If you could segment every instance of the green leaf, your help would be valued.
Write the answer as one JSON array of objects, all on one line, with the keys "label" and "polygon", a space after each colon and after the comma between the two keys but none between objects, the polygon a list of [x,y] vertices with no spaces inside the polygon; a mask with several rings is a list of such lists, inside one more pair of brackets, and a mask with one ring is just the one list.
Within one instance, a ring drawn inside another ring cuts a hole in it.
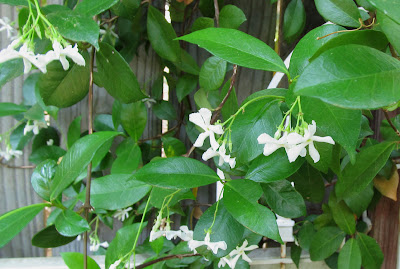
[{"label": "green leaf", "polygon": [[146,107],[144,103],[140,101],[128,104],[123,104],[121,110],[121,123],[123,127],[129,135],[134,141],[138,141],[142,134],[146,126],[147,122],[147,111]]},{"label": "green leaf", "polygon": [[298,241],[300,245],[301,248],[307,251],[309,251],[310,246],[312,241],[314,237],[316,232],[314,228],[312,223],[308,221],[305,221],[303,225],[301,227],[298,233]]},{"label": "green leaf", "polygon": [[[392,104],[396,102],[400,99],[400,93],[397,89],[397,86],[400,81],[400,62],[388,55],[384,53],[369,47],[358,45],[345,45],[328,50],[322,54],[308,66],[300,77],[299,77],[294,89],[294,94],[316,97],[328,103],[342,107],[364,109],[373,109]],[[374,83],[379,80],[381,83]]]},{"label": "green leaf", "polygon": [[8,116],[13,115],[17,115],[21,113],[23,113],[27,111],[27,108],[23,105],[18,105],[14,103],[2,102],[4,103],[0,103],[0,117]]},{"label": "green leaf", "polygon": [[226,5],[220,10],[219,19],[219,27],[224,28],[238,29],[241,24],[247,20],[245,15],[241,9],[233,5]]},{"label": "green leaf", "polygon": [[208,94],[210,94],[211,93],[207,93],[204,89],[200,88],[194,95],[194,100],[197,106],[201,108],[208,108],[209,110],[213,110],[213,108],[210,103],[208,99]]},{"label": "green leaf", "polygon": [[28,6],[28,4],[26,0],[0,0],[0,3],[5,4],[7,4],[13,6]]},{"label": "green leaf", "polygon": [[333,32],[346,29],[337,25],[327,24],[329,25],[323,25],[314,29],[305,35],[299,42],[296,46],[294,50],[291,58],[290,65],[289,69],[291,77],[294,78],[302,73],[306,67],[310,63],[309,60],[319,48],[323,46],[326,42],[335,37],[339,34],[333,34],[321,39],[317,39]]},{"label": "green leaf", "polygon": [[380,247],[376,240],[362,233],[358,233],[356,238],[359,248],[361,252],[362,262],[362,266],[366,269],[380,269],[384,259],[384,256]]},{"label": "green leaf", "polygon": [[[335,142],[343,146],[352,158],[355,158],[355,151],[361,127],[361,118],[362,114],[360,110],[355,110],[345,109],[328,104],[315,98],[305,97],[301,97],[301,104],[305,120],[309,122],[313,120],[316,122],[317,127],[327,135],[331,136]],[[324,114],[320,112],[324,110]],[[321,157],[321,161],[324,161]]]},{"label": "green leaf", "polygon": [[185,154],[187,150],[184,143],[180,140],[173,137],[165,137],[166,136],[162,137],[162,139],[163,144],[165,153],[167,157],[181,156],[181,155]]},{"label": "green leaf", "polygon": [[[276,151],[268,156],[261,155],[254,160],[250,165],[249,169],[245,177],[253,181],[258,182],[267,183],[284,179],[290,176],[298,170],[301,166],[304,161],[304,158],[299,158],[294,162],[290,163],[286,154],[285,150],[282,148]],[[279,165],[275,164],[279,163]]]},{"label": "green leaf", "polygon": [[32,152],[32,153],[29,157],[29,161],[37,165],[46,160],[49,159],[56,161],[61,157],[65,155],[66,151],[60,147],[56,146],[44,146],[39,148]]},{"label": "green leaf", "polygon": [[199,78],[200,87],[207,91],[217,90],[221,86],[223,82],[225,77],[227,64],[226,61],[214,56],[207,59],[202,66],[200,71]]},{"label": "green leaf", "polygon": [[311,243],[310,248],[310,257],[312,261],[316,261],[323,260],[328,257],[332,255],[340,246],[345,236],[344,232],[339,229],[340,228],[334,227],[324,227],[317,232],[314,237]]},{"label": "green leaf", "polygon": [[337,197],[341,199],[349,197],[365,189],[385,164],[395,146],[392,142],[385,142],[370,146],[362,150],[357,156],[354,165],[350,164],[350,163],[343,169],[342,174],[337,183],[335,188]]},{"label": "green leaf", "polygon": [[361,18],[357,7],[353,0],[315,0],[315,4],[318,11],[326,20],[340,25],[352,27],[356,28],[360,26],[359,18]]},{"label": "green leaf", "polygon": [[199,75],[200,69],[196,61],[188,52],[183,49],[180,49],[180,59],[176,62],[174,62],[174,65],[182,71],[186,73],[191,74],[197,76]]},{"label": "green leaf", "polygon": [[214,20],[213,18],[205,17],[198,17],[194,22],[192,26],[191,31],[192,32],[208,28],[213,27],[214,27]]},{"label": "green leaf", "polygon": [[[76,41],[80,41],[87,42],[94,46],[98,50],[100,49],[98,43],[99,33],[100,29],[98,24],[90,17],[78,14],[72,11],[63,11],[59,12],[55,12],[48,15],[47,18],[65,38]],[[89,64],[86,65],[89,66]]]},{"label": "green leaf", "polygon": [[87,221],[79,215],[73,211],[68,209],[62,211],[55,221],[55,226],[57,230],[61,235],[66,236],[75,236],[80,234],[91,229]]},{"label": "green leaf", "polygon": [[10,81],[17,77],[18,77],[24,73],[24,65],[22,59],[14,59],[0,64],[0,88]]},{"label": "green leaf", "polygon": [[137,202],[141,199],[150,191],[151,187],[139,181],[136,181],[134,175],[114,174],[98,178],[92,182],[91,193],[91,205],[96,209],[102,208],[100,209],[114,210],[127,207]]},{"label": "green leaf", "polygon": [[55,172],[57,165],[56,161],[52,160],[46,160],[38,165],[33,172],[31,178],[31,183],[33,188],[38,195],[42,198],[47,201],[50,201],[51,186],[51,182],[54,178]]},{"label": "green leaf", "polygon": [[[84,257],[82,253],[66,252],[62,252],[61,255],[65,263],[68,267],[70,269],[83,269],[84,267]],[[95,260],[90,257],[87,257],[87,267],[84,268],[91,269],[100,269],[100,267],[96,262]]]},{"label": "green leaf", "polygon": [[54,61],[47,65],[47,73],[40,75],[37,85],[36,85],[45,104],[48,106],[52,105],[60,108],[69,107],[83,99],[87,94],[89,86],[89,74],[90,74],[88,53],[83,54],[86,62],[86,66],[79,66],[79,65],[70,63],[71,65],[69,69],[65,71],[60,63]]},{"label": "green leaf", "polygon": [[153,187],[151,193],[151,198],[150,203],[155,207],[160,209],[162,208],[164,203],[165,197],[174,193],[176,193],[172,196],[170,196],[171,198],[171,202],[170,200],[169,206],[173,206],[179,202],[179,201],[187,199],[194,200],[196,199],[191,189],[183,189],[178,192],[175,191],[177,190],[163,188]]},{"label": "green leaf", "polygon": [[310,60],[310,62],[314,60],[324,52],[330,49],[340,46],[351,44],[356,44],[371,47],[382,51],[388,46],[388,41],[385,35],[381,31],[369,30],[364,30],[360,31],[356,31],[340,33],[340,34],[333,37],[326,42],[318,49]]},{"label": "green leaf", "polygon": [[52,192],[50,198],[52,201],[58,197],[64,189],[70,185],[86,168],[95,155],[99,148],[107,142],[114,138],[114,137],[120,133],[114,132],[98,132],[86,136],[76,141],[63,158],[57,169],[52,185]]},{"label": "green leaf", "polygon": [[80,138],[81,132],[81,122],[82,116],[77,116],[72,122],[69,127],[67,135],[67,142],[68,148],[71,148],[74,143]]},{"label": "green leaf", "polygon": [[101,13],[110,8],[118,2],[118,0],[85,0],[80,2],[79,2],[77,6],[75,7],[74,12],[77,12],[88,17],[92,17],[100,13]]},{"label": "green leaf", "polygon": [[158,118],[170,121],[176,120],[177,118],[177,113],[171,102],[165,101],[161,101],[161,102],[154,105],[153,106],[153,111]]},{"label": "green leaf", "polygon": [[98,51],[96,55],[98,70],[99,74],[102,78],[103,85],[109,94],[118,100],[123,103],[130,103],[142,100],[146,95],[140,90],[140,86],[128,63],[124,59],[113,47],[106,43],[102,42],[100,45],[100,51]]},{"label": "green leaf", "polygon": [[[206,210],[202,215],[195,227],[193,236],[194,240],[204,240],[205,235],[205,231],[209,229],[213,223],[212,232],[210,238],[211,242],[224,241],[227,245],[227,249],[225,250],[220,249],[215,256],[218,257],[223,257],[229,254],[241,242],[244,231],[245,228],[238,222],[237,222],[227,210],[224,205],[224,202],[221,200],[218,205],[218,209],[216,210],[218,202],[213,205]],[[215,216],[215,223],[214,220],[214,214]]]},{"label": "green leaf", "polygon": [[284,37],[287,42],[291,43],[301,34],[304,29],[306,20],[306,15],[305,11],[304,6],[301,0],[292,0],[286,8],[284,16],[283,29]]},{"label": "green leaf", "polygon": [[118,147],[116,151],[117,157],[113,163],[111,169],[111,174],[130,174],[137,169],[141,161],[141,152],[140,148],[133,140],[128,138],[121,143]]},{"label": "green leaf", "polygon": [[95,117],[93,124],[94,124],[94,130],[97,131],[113,131],[115,130],[112,118],[112,115],[106,114],[97,114]]},{"label": "green leaf", "polygon": [[115,237],[109,246],[106,253],[105,262],[105,267],[108,268],[116,261],[130,252],[132,248],[134,242],[138,233],[140,234],[143,228],[147,226],[147,222],[144,222],[141,228],[140,223],[136,223],[131,225],[125,226],[123,228],[119,229]]},{"label": "green leaf", "polygon": [[243,179],[229,181],[229,182],[225,184],[223,201],[226,208],[231,215],[240,223],[251,231],[282,243],[281,237],[280,237],[274,213],[264,206],[258,204],[259,194],[261,192],[259,184]]},{"label": "green leaf", "polygon": [[333,218],[337,225],[345,232],[350,235],[354,234],[356,230],[356,224],[354,216],[350,209],[343,200],[338,201],[334,192],[331,192],[328,204],[331,210]]},{"label": "green leaf", "polygon": [[309,164],[306,161],[289,179],[295,183],[295,187],[297,191],[301,194],[306,201],[317,203],[321,202],[323,200],[325,192],[325,188],[324,181],[319,171],[318,171]]},{"label": "green leaf", "polygon": [[377,12],[377,22],[378,22],[381,29],[385,34],[390,42],[396,50],[396,51],[400,51],[400,24],[398,23],[397,23],[381,12]]},{"label": "green leaf", "polygon": [[271,209],[279,215],[283,217],[290,218],[295,218],[306,215],[306,209],[304,201],[302,196],[294,188],[289,181],[285,180],[281,180],[279,181],[263,184],[261,186],[264,192],[265,198],[267,202]]},{"label": "green leaf", "polygon": [[0,238],[0,248],[4,246],[13,238],[44,208],[45,207],[50,205],[42,203],[40,204],[35,204],[13,210],[6,213],[0,216],[0,234],[2,235]]},{"label": "green leaf", "polygon": [[136,173],[134,177],[138,180],[154,186],[179,189],[198,187],[214,183],[220,179],[213,170],[204,164],[194,159],[183,157],[174,157],[170,158],[162,158],[153,161],[147,164]]},{"label": "green leaf", "polygon": [[32,239],[32,245],[37,247],[44,248],[53,248],[65,245],[75,240],[77,236],[67,237],[66,237],[62,235],[56,230],[55,225],[51,225],[43,229],[34,235]]},{"label": "green leaf", "polygon": [[400,24],[400,8],[397,1],[395,0],[368,0],[368,2],[378,9],[378,10],[382,12],[393,20],[397,23]]},{"label": "green leaf", "polygon": [[237,162],[248,162],[254,159],[263,152],[263,145],[258,144],[257,138],[263,133],[266,133],[273,136],[282,119],[282,115],[278,103],[278,99],[269,98],[265,98],[254,102],[244,110],[244,113],[239,113],[236,117],[231,127],[232,151],[233,155],[237,158]]},{"label": "green leaf", "polygon": [[181,102],[184,98],[185,97],[196,89],[197,85],[197,77],[194,76],[189,74],[185,74],[178,79],[176,87],[176,94],[179,102]]},{"label": "green leaf", "polygon": [[[238,101],[236,93],[235,87],[232,86],[232,89],[229,96],[221,110],[221,113],[224,120],[226,120],[232,115],[239,109]],[[225,97],[229,90],[231,82],[231,80],[228,80],[224,85],[221,90],[220,97],[221,102]]]},{"label": "green leaf", "polygon": [[266,44],[260,40],[240,31],[232,29],[220,28],[209,28],[197,31],[179,38],[177,39],[196,44],[218,57],[227,61],[241,66],[259,70],[274,71],[282,72],[288,74],[288,72],[283,62],[275,52]]},{"label": "green leaf", "polygon": [[338,267],[342,269],[354,269],[361,268],[361,252],[356,240],[352,238],[350,238],[346,243],[341,250],[339,254],[338,263]]},{"label": "green leaf", "polygon": [[373,184],[369,184],[365,189],[344,199],[345,202],[351,210],[353,212],[358,216],[361,216],[364,211],[367,210],[368,207],[371,202],[374,195],[374,191]]},{"label": "green leaf", "polygon": [[177,36],[171,24],[166,21],[165,16],[161,12],[151,5],[150,5],[148,10],[147,25],[147,31],[148,37],[153,48],[160,57],[173,62],[177,62],[181,59],[181,54],[179,42],[175,40]]},{"label": "green leaf", "polygon": [[290,256],[293,262],[296,266],[298,269],[299,267],[299,265],[301,256],[302,248],[295,244],[291,246],[291,251]]}]

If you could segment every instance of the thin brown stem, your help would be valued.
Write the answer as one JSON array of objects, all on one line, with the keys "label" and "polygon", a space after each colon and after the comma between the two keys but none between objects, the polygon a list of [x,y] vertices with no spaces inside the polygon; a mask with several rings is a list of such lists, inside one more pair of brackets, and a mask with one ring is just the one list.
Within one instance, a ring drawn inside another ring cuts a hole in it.
[{"label": "thin brown stem", "polygon": [[139,144],[147,141],[159,139],[166,135],[167,134],[171,133],[172,132],[176,129],[178,128],[179,124],[171,128],[165,132],[161,134],[159,134],[153,137],[147,138],[142,139],[138,141]]},{"label": "thin brown stem", "polygon": [[191,253],[189,254],[181,254],[171,255],[159,258],[136,266],[136,269],[140,269],[145,268],[152,265],[162,261],[179,258],[180,259],[182,259],[186,257],[191,257],[200,256],[202,255],[198,253],[196,254]]},{"label": "thin brown stem", "polygon": [[30,165],[24,166],[14,166],[6,164],[1,162],[2,160],[2,158],[0,158],[0,166],[7,168],[14,169],[34,169],[37,167],[35,166]]},{"label": "thin brown stem", "polygon": [[[93,69],[94,71],[94,65],[95,51],[94,47],[92,47],[90,63],[89,91],[88,94],[88,133],[89,135],[93,134],[93,94],[94,74]],[[89,218],[89,212],[92,208],[90,201],[91,177],[92,163],[89,163],[87,170],[86,193],[85,202],[83,206],[85,214],[85,218],[88,222]],[[87,252],[88,236],[88,232],[85,230],[83,244],[84,242],[84,269],[87,269],[87,258],[88,254]]]},{"label": "thin brown stem", "polygon": [[215,16],[216,26],[219,27],[219,7],[218,0],[214,0]]},{"label": "thin brown stem", "polygon": [[281,39],[281,28],[282,20],[283,4],[283,0],[278,0],[277,3],[276,18],[275,37],[275,45],[274,49],[277,54],[280,55]]},{"label": "thin brown stem", "polygon": [[396,135],[400,137],[400,132],[396,127],[391,120],[389,115],[387,111],[383,110],[385,117],[387,120],[392,129],[395,131]]}]

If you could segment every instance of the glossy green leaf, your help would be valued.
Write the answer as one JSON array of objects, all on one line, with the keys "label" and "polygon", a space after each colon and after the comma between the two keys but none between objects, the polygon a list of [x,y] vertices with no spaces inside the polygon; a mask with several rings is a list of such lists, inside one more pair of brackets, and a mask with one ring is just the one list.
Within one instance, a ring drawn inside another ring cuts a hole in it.
[{"label": "glossy green leaf", "polygon": [[194,95],[194,100],[197,106],[197,107],[202,108],[206,108],[210,110],[213,110],[213,108],[210,103],[208,99],[208,94],[210,94],[211,94],[210,92],[208,93],[203,89],[201,87]]},{"label": "glossy green leaf", "polygon": [[289,43],[292,43],[302,32],[305,26],[306,19],[306,15],[305,11],[304,6],[301,0],[292,0],[285,9],[283,25],[283,32],[285,40]]},{"label": "glossy green leaf", "polygon": [[115,137],[120,133],[114,132],[96,132],[98,133],[91,134],[84,137],[75,142],[73,146],[71,147],[63,158],[57,169],[55,176],[53,180],[52,188],[52,192],[50,198],[52,200],[56,199],[66,187],[67,187],[85,170],[87,166],[93,158],[101,146]]},{"label": "glossy green leaf", "polygon": [[332,22],[340,25],[352,27],[356,28],[360,26],[359,18],[361,18],[358,10],[356,5],[353,0],[315,0],[315,4],[318,11],[325,19]]},{"label": "glossy green leaf", "polygon": [[222,28],[209,28],[197,31],[179,38],[178,39],[190,42],[198,45],[218,57],[234,64],[254,69],[270,71],[277,71],[285,73],[289,73],[288,72],[283,62],[275,52],[266,44],[260,40],[238,30]]},{"label": "glossy green leaf", "polygon": [[366,269],[380,269],[384,259],[384,256],[381,249],[379,245],[374,238],[370,237],[367,235],[362,233],[358,233],[356,238],[359,248],[361,252],[362,262],[362,266]]},{"label": "glossy green leaf", "polygon": [[204,240],[205,235],[205,231],[209,229],[213,223],[214,217],[215,212],[216,212],[214,225],[213,226],[211,236],[210,235],[211,242],[225,241],[227,245],[227,249],[225,250],[220,249],[216,255],[216,257],[223,257],[229,254],[239,244],[242,239],[243,234],[245,228],[238,222],[234,218],[227,210],[224,205],[222,199],[219,203],[217,212],[216,209],[217,203],[207,209],[202,215],[195,227],[193,236],[194,240]]},{"label": "glossy green leaf", "polygon": [[295,183],[295,187],[297,191],[301,194],[306,201],[317,203],[321,202],[324,197],[325,192],[325,188],[324,181],[319,171],[318,171],[309,164],[305,162],[289,179]]},{"label": "glossy green leaf", "polygon": [[301,248],[307,251],[309,251],[310,246],[312,241],[314,237],[316,232],[314,228],[312,223],[308,221],[305,221],[303,225],[301,227],[297,235],[298,241],[300,245]]},{"label": "glossy green leaf", "polygon": [[62,235],[56,230],[55,225],[51,225],[43,229],[34,235],[32,239],[32,245],[37,247],[44,248],[53,248],[65,245],[75,240],[77,236],[67,237]]},{"label": "glossy green leaf", "polygon": [[10,81],[17,77],[18,77],[24,73],[24,65],[22,59],[14,59],[0,64],[0,88]]},{"label": "glossy green leaf", "polygon": [[186,199],[195,200],[196,198],[193,194],[192,190],[190,189],[183,189],[178,192],[177,193],[175,189],[170,189],[155,187],[153,187],[151,193],[151,198],[150,203],[155,207],[161,209],[164,203],[165,197],[174,193],[175,193],[171,198],[170,204],[168,205],[173,206],[180,201]]},{"label": "glossy green leaf", "polygon": [[82,116],[78,116],[72,121],[68,129],[67,138],[67,142],[68,148],[71,148],[74,143],[80,138],[81,132],[81,124]]},{"label": "glossy green leaf", "polygon": [[[325,174],[327,174],[329,171],[330,166],[332,162],[332,158],[334,145],[332,145],[328,143],[314,143],[314,146],[317,150],[320,155],[320,159],[316,164],[309,154],[306,155],[306,161],[319,171]],[[326,134],[322,134],[323,137]],[[317,132],[317,136],[318,134],[320,132]],[[355,156],[355,152],[354,150],[354,154]]]},{"label": "glossy green leaf", "polygon": [[134,141],[138,141],[142,134],[146,126],[147,122],[147,111],[146,107],[144,103],[140,101],[128,104],[123,104],[121,110],[121,123],[123,127],[129,135]]},{"label": "glossy green leaf", "polygon": [[57,230],[61,235],[66,236],[75,236],[80,234],[91,229],[87,221],[82,217],[73,211],[68,209],[62,211],[55,221],[55,226]]},{"label": "glossy green leaf", "polygon": [[77,12],[88,17],[92,17],[110,8],[118,2],[118,0],[86,0],[79,2],[76,6],[73,12]]},{"label": "glossy green leaf", "polygon": [[[251,164],[247,173],[245,177],[253,181],[258,182],[267,183],[284,179],[290,176],[298,170],[301,166],[305,159],[299,158],[294,162],[290,163],[287,156],[286,151],[282,148],[276,151],[268,156],[261,155],[254,160]],[[279,165],[275,164],[279,163]]]},{"label": "glossy green leaf", "polygon": [[180,60],[180,47],[179,42],[175,40],[176,34],[171,24],[166,21],[165,16],[161,12],[151,5],[150,5],[148,10],[147,25],[147,29],[148,37],[153,48],[161,58],[163,58],[172,62],[176,62]]},{"label": "glossy green leaf", "polygon": [[2,102],[4,103],[0,103],[0,117],[8,116],[13,115],[17,115],[19,114],[27,111],[26,107],[22,105],[18,105],[14,103]]},{"label": "glossy green leaf", "polygon": [[223,82],[225,77],[227,64],[226,61],[214,56],[207,59],[202,66],[200,71],[199,78],[200,87],[201,87],[207,91],[216,90],[221,86]]},{"label": "glossy green leaf", "polygon": [[307,65],[309,65],[309,60],[319,48],[323,46],[327,42],[331,39],[337,36],[339,34],[333,34],[321,39],[318,38],[337,31],[346,29],[337,25],[330,24],[326,25],[323,25],[314,29],[305,35],[299,42],[296,46],[294,50],[291,58],[290,65],[289,69],[291,77],[294,78],[302,73]]},{"label": "glossy green leaf", "polygon": [[130,252],[134,243],[131,242],[135,242],[136,237],[138,233],[140,234],[143,228],[147,226],[147,222],[144,222],[140,230],[140,223],[131,224],[120,229],[118,231],[112,242],[110,244],[107,250],[105,260],[105,267],[108,268],[116,261]]},{"label": "glossy green leaf", "polygon": [[47,65],[47,73],[40,75],[37,85],[40,94],[46,106],[55,106],[61,108],[68,107],[82,100],[87,94],[89,86],[89,59],[87,53],[83,53],[86,62],[86,66],[80,66],[71,62],[70,67],[66,72],[59,62],[54,61]]},{"label": "glossy green leaf", "polygon": [[182,157],[173,157],[171,158],[164,158],[157,160],[155,160],[147,164],[135,174],[135,178],[138,180],[154,186],[169,188],[192,188],[206,185],[217,182],[219,178],[213,170],[204,164],[194,159]]},{"label": "glossy green leaf", "polygon": [[226,5],[220,10],[219,19],[219,27],[225,28],[238,29],[241,24],[247,20],[245,15],[241,9],[236,6],[232,5]]},{"label": "glossy green leaf", "polygon": [[214,27],[214,20],[213,18],[205,17],[198,17],[194,22],[191,29],[192,32],[208,28],[213,27]]},{"label": "glossy green leaf", "polygon": [[50,201],[51,185],[53,177],[54,179],[55,172],[57,165],[56,161],[52,160],[46,160],[38,165],[33,172],[31,178],[31,183],[33,188],[38,195],[42,198],[47,201]]},{"label": "glossy green leaf", "polygon": [[176,94],[179,102],[181,102],[185,97],[196,89],[197,85],[197,77],[194,76],[189,74],[186,74],[184,75],[178,79],[176,87]]},{"label": "glossy green leaf", "polygon": [[150,191],[151,187],[139,181],[136,181],[134,175],[117,174],[114,174],[98,178],[92,182],[91,191],[91,202],[92,206],[96,209],[100,209],[114,210],[127,207],[135,203],[141,199]]},{"label": "glossy green leaf", "polygon": [[396,50],[396,51],[400,51],[400,23],[397,23],[387,16],[381,12],[377,12],[377,20],[381,29],[385,34],[390,42]]},{"label": "glossy green leaf", "polygon": [[338,263],[338,268],[349,269],[357,269],[361,268],[361,252],[356,240],[352,238],[350,238],[346,243],[341,250],[339,254]]},{"label": "glossy green leaf", "polygon": [[141,161],[141,151],[139,146],[131,139],[126,139],[119,145],[116,151],[117,157],[114,161],[111,168],[111,174],[130,174],[137,169]]},{"label": "glossy green leaf", "polygon": [[261,192],[259,185],[253,182],[242,179],[230,181],[225,184],[223,202],[228,212],[240,223],[251,231],[282,243],[279,233],[274,213],[264,206],[258,204],[259,195],[256,194]]},{"label": "glossy green leaf", "polygon": [[48,204],[41,203],[43,204],[35,204],[13,210],[6,213],[0,216],[0,234],[2,235],[0,238],[0,248],[4,246],[13,238],[33,219],[44,207],[48,206]]},{"label": "glossy green leaf", "polygon": [[[99,34],[100,29],[98,24],[90,17],[78,14],[72,11],[62,11],[60,12],[55,12],[48,15],[47,18],[56,28],[60,33],[61,35],[70,40],[87,42],[91,44],[99,51],[99,46],[98,42]],[[87,62],[87,66],[89,66],[89,62]]]},{"label": "glossy green leaf", "polygon": [[368,207],[371,202],[374,195],[374,191],[373,184],[369,184],[365,189],[348,197],[344,199],[345,202],[351,210],[353,212],[358,216],[361,216],[364,211],[367,210]]},{"label": "glossy green leaf", "polygon": [[7,4],[13,6],[27,6],[28,4],[26,0],[0,0],[0,3],[5,4]]},{"label": "glossy green leaf", "polygon": [[97,131],[113,131],[115,130],[112,118],[112,115],[106,114],[97,114],[94,119],[93,126],[94,124],[94,130]]},{"label": "glossy green leaf", "polygon": [[335,194],[331,192],[328,205],[331,210],[333,218],[337,225],[345,232],[350,235],[354,234],[356,230],[356,224],[354,216],[350,209],[347,205],[343,200],[339,200],[337,199]]},{"label": "glossy green leaf", "polygon": [[340,246],[345,236],[344,232],[339,229],[340,228],[334,227],[324,227],[317,232],[314,237],[311,243],[310,248],[310,257],[312,261],[317,261],[322,260],[328,257],[334,253]]},{"label": "glossy green leaf", "polygon": [[[375,49],[369,47],[358,45],[345,45],[328,50],[323,53],[307,67],[301,76],[299,77],[294,89],[294,94],[316,97],[328,103],[342,107],[352,108],[367,109],[377,108],[395,103],[400,99],[400,93],[397,89],[397,86],[400,81],[400,62],[388,55]],[[379,80],[381,83],[374,83]]]},{"label": "glossy green leaf", "polygon": [[32,152],[32,153],[29,157],[29,161],[37,165],[44,161],[48,159],[56,161],[61,157],[65,155],[66,151],[60,147],[56,146],[44,146],[39,148]]},{"label": "glossy green leaf", "polygon": [[296,266],[298,269],[299,267],[299,265],[301,256],[302,248],[295,244],[291,246],[291,249],[290,256],[293,262]]},{"label": "glossy green leaf", "polygon": [[378,50],[383,50],[388,46],[388,41],[385,35],[381,31],[369,30],[358,31],[346,32],[336,35],[330,39],[322,46],[318,49],[310,60],[312,61],[324,52],[330,49],[340,46],[351,44],[357,44],[374,48]]},{"label": "glossy green leaf", "polygon": [[197,76],[199,75],[200,69],[196,61],[193,57],[193,56],[189,54],[186,50],[182,49],[180,49],[180,60],[179,58],[177,62],[174,62],[174,65],[182,71],[188,74],[194,75]]},{"label": "glossy green leaf", "polygon": [[[65,263],[68,267],[70,269],[83,269],[84,267],[84,257],[82,253],[68,252],[62,252],[61,255]],[[88,256],[87,259],[87,269],[100,269],[100,267],[93,258],[92,258]]]},{"label": "glossy green leaf", "polygon": [[341,199],[349,197],[365,189],[385,164],[395,146],[392,142],[384,142],[376,145],[370,146],[362,150],[357,156],[354,165],[349,164],[344,168],[341,176],[336,185],[336,193],[338,198]]},{"label": "glossy green leaf", "polygon": [[400,8],[397,1],[395,0],[368,0],[368,2],[378,9],[378,10],[382,12],[393,20],[399,24],[400,24]]},{"label": "glossy green leaf", "polygon": [[257,138],[263,133],[266,133],[273,136],[282,119],[282,115],[278,103],[278,99],[268,98],[264,98],[254,102],[244,110],[244,113],[239,113],[236,117],[231,127],[232,151],[233,155],[237,158],[237,162],[248,162],[254,159],[263,152],[263,145],[258,144]]},{"label": "glossy green leaf", "polygon": [[167,157],[181,156],[187,152],[187,150],[184,143],[180,140],[176,138],[172,137],[164,137],[166,136],[162,137],[162,141],[164,149],[164,151]]},{"label": "glossy green leaf", "polygon": [[264,192],[265,198],[270,208],[277,214],[283,217],[290,218],[295,218],[306,215],[306,209],[304,201],[302,196],[294,188],[289,181],[285,180],[280,180],[278,181],[269,183],[261,184],[261,186]]},{"label": "glossy green leaf", "polygon": [[[236,93],[235,87],[232,87],[231,91],[228,98],[225,103],[221,110],[221,113],[224,120],[227,120],[232,115],[239,109],[238,101]],[[229,90],[231,84],[231,80],[228,80],[224,85],[221,90],[220,97],[221,102],[223,101]]]},{"label": "glossy green leaf", "polygon": [[154,104],[152,107],[154,114],[160,119],[162,119],[172,121],[177,119],[177,113],[174,107],[171,103],[172,102],[164,101],[160,101],[160,103]]},{"label": "glossy green leaf", "polygon": [[129,103],[139,101],[147,96],[140,90],[140,86],[128,63],[123,58],[113,47],[106,43],[102,42],[100,45],[100,51],[96,55],[98,70],[99,74],[102,78],[103,85],[109,94],[118,100],[123,103]]}]

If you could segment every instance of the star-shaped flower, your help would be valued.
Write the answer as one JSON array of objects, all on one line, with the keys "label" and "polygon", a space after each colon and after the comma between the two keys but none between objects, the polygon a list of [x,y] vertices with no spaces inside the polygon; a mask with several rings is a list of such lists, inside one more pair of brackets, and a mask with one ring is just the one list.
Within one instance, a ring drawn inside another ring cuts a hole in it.
[{"label": "star-shaped flower", "polygon": [[193,113],[189,115],[189,120],[200,127],[204,130],[204,132],[200,134],[194,144],[195,147],[199,147],[203,146],[205,140],[208,136],[210,138],[210,142],[211,146],[214,150],[218,149],[219,145],[215,138],[215,134],[219,134],[220,135],[224,133],[224,132],[221,125],[217,124],[212,126],[211,122],[212,112],[206,108],[201,108],[198,113]]},{"label": "star-shaped flower", "polygon": [[64,48],[63,47],[58,41],[54,41],[53,44],[53,51],[50,51],[46,53],[45,57],[47,57],[47,61],[51,62],[53,60],[58,60],[60,61],[62,65],[64,70],[68,70],[69,68],[69,63],[67,59],[65,58],[67,57],[71,58],[75,63],[81,66],[85,66],[85,61],[83,57],[79,52],[78,50],[77,43],[73,48],[71,44]]},{"label": "star-shaped flower", "polygon": [[206,161],[214,157],[219,156],[219,160],[218,165],[221,166],[225,162],[229,164],[231,168],[234,168],[236,164],[236,158],[230,158],[230,155],[227,155],[226,152],[225,143],[224,143],[217,149],[219,150],[215,150],[211,147],[205,152],[203,153],[202,158],[205,162]]},{"label": "star-shaped flower", "polygon": [[202,241],[192,240],[188,242],[188,247],[197,254],[196,249],[197,248],[203,245],[207,246],[207,249],[211,250],[214,254],[217,254],[218,250],[219,249],[226,250],[227,246],[225,241],[211,242],[210,241],[210,232],[207,232],[204,241]]},{"label": "star-shaped flower", "polygon": [[129,207],[125,209],[118,209],[113,215],[113,217],[119,219],[117,220],[123,221],[127,218],[129,217],[129,213],[128,212],[132,210],[132,207]]},{"label": "star-shaped flower", "polygon": [[6,31],[7,33],[7,38],[12,38],[12,34],[13,34],[15,30],[14,29],[10,24],[10,20],[6,17],[3,17],[3,19],[0,18],[0,32],[2,31]]},{"label": "star-shaped flower", "polygon": [[41,121],[34,120],[32,125],[28,122],[26,126],[25,124],[24,131],[24,135],[25,135],[31,131],[36,135],[39,133],[39,129],[42,128],[46,128],[48,127],[46,123]]},{"label": "star-shaped flower", "polygon": [[21,154],[22,156],[23,152],[19,150],[13,150],[10,145],[7,145],[5,151],[0,151],[0,157],[4,159],[5,161],[9,161],[12,157],[16,157],[17,159]]},{"label": "star-shaped flower", "polygon": [[230,268],[235,268],[236,264],[240,257],[244,260],[250,263],[251,263],[251,259],[246,255],[245,251],[251,251],[258,248],[258,246],[254,245],[247,247],[249,241],[245,240],[242,245],[242,246],[236,248],[235,250],[231,251],[229,255],[225,257],[221,258],[221,259],[218,265],[219,267],[223,266],[227,263]]}]

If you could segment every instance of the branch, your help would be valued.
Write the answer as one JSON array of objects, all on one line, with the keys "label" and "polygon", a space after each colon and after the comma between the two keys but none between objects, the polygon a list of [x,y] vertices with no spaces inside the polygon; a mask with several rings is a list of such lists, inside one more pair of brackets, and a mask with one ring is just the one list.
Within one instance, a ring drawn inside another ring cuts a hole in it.
[{"label": "branch", "polygon": [[0,166],[7,168],[14,169],[34,169],[37,167],[32,165],[22,166],[15,166],[9,165],[5,163],[2,163],[1,160],[2,162],[2,158],[0,158],[0,162]]},{"label": "branch", "polygon": [[281,26],[282,18],[283,4],[283,0],[278,0],[277,2],[276,19],[275,38],[275,52],[279,55],[280,55],[281,39]]},{"label": "branch", "polygon": [[136,266],[136,269],[142,269],[159,262],[172,259],[176,259],[177,258],[182,259],[186,257],[202,256],[199,253],[195,254],[189,253],[191,254],[179,254],[162,257]]},{"label": "branch", "polygon": [[142,143],[147,141],[159,139],[163,137],[165,135],[172,132],[176,129],[178,128],[179,124],[178,122],[178,125],[175,126],[171,128],[165,132],[161,134],[159,134],[153,137],[147,138],[142,139],[138,140],[138,143]]},{"label": "branch", "polygon": [[396,128],[392,122],[388,113],[386,112],[388,111],[383,110],[385,117],[387,120],[392,129],[396,132],[396,135],[400,137],[400,131]]},{"label": "branch", "polygon": [[219,26],[219,9],[218,0],[214,0],[215,15],[216,25],[218,29]]}]

